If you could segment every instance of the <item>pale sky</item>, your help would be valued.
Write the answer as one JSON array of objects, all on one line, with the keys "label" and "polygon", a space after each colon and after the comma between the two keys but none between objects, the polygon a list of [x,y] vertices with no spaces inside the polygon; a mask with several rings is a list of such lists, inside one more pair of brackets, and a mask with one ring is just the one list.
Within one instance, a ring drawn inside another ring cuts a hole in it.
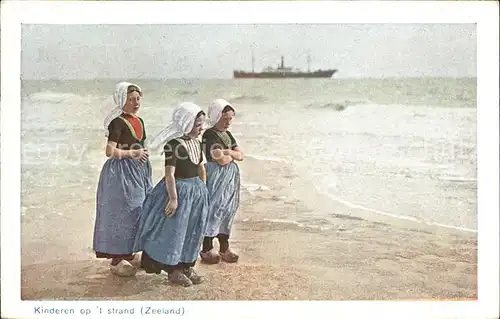
[{"label": "pale sky", "polygon": [[339,72],[334,77],[372,77],[415,76],[476,77],[476,26],[472,24],[336,24],[310,25],[306,24],[270,25],[260,24],[256,25],[22,25],[22,66],[21,75],[23,79],[76,78],[231,78],[233,69],[251,70],[251,53],[254,49],[256,70],[278,64],[281,55],[285,55],[285,65],[307,70],[307,52],[311,55],[311,69],[337,68]]}]

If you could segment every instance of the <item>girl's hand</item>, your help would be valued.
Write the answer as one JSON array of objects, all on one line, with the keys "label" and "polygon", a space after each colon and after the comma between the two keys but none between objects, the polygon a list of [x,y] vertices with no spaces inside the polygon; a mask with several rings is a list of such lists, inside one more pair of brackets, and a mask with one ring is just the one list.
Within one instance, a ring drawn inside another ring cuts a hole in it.
[{"label": "girl's hand", "polygon": [[143,163],[147,161],[149,156],[148,150],[146,149],[139,149],[131,151],[133,152],[133,153],[132,157],[136,159],[137,159]]},{"label": "girl's hand", "polygon": [[165,215],[168,217],[170,217],[174,215],[178,205],[177,199],[168,199],[166,204],[165,211]]}]

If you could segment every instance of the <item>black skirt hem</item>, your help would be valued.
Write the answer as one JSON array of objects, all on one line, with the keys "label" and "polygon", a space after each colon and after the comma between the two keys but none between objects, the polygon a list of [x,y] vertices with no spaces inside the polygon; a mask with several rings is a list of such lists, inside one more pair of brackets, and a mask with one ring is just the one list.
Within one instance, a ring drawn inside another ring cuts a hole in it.
[{"label": "black skirt hem", "polygon": [[95,255],[96,253],[96,258],[104,258],[109,259],[116,258],[129,259],[133,259],[133,255],[132,253],[128,254],[112,254],[100,252],[98,252],[96,250]]},{"label": "black skirt hem", "polygon": [[160,274],[162,270],[168,273],[172,273],[173,271],[178,269],[180,270],[192,267],[194,267],[196,260],[190,263],[179,263],[176,265],[167,265],[157,261],[152,258],[148,255],[146,251],[142,251],[141,266],[147,273],[153,273]]}]

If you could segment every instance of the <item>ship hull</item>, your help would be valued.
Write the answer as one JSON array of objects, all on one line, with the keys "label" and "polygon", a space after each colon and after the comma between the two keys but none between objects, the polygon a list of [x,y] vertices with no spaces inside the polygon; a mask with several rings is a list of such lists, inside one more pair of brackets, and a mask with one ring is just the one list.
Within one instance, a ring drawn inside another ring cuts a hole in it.
[{"label": "ship hull", "polygon": [[309,72],[253,72],[237,71],[233,71],[233,78],[270,78],[274,79],[289,78],[329,78],[338,71],[336,70],[319,70],[321,71]]}]

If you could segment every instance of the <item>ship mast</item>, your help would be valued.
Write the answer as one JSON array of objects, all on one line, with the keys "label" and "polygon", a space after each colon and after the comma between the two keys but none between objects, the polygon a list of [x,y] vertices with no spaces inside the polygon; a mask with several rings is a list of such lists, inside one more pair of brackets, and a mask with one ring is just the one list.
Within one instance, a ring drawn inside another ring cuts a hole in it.
[{"label": "ship mast", "polygon": [[307,58],[308,69],[308,73],[312,72],[310,70],[310,66],[311,60],[310,53],[308,53]]}]

